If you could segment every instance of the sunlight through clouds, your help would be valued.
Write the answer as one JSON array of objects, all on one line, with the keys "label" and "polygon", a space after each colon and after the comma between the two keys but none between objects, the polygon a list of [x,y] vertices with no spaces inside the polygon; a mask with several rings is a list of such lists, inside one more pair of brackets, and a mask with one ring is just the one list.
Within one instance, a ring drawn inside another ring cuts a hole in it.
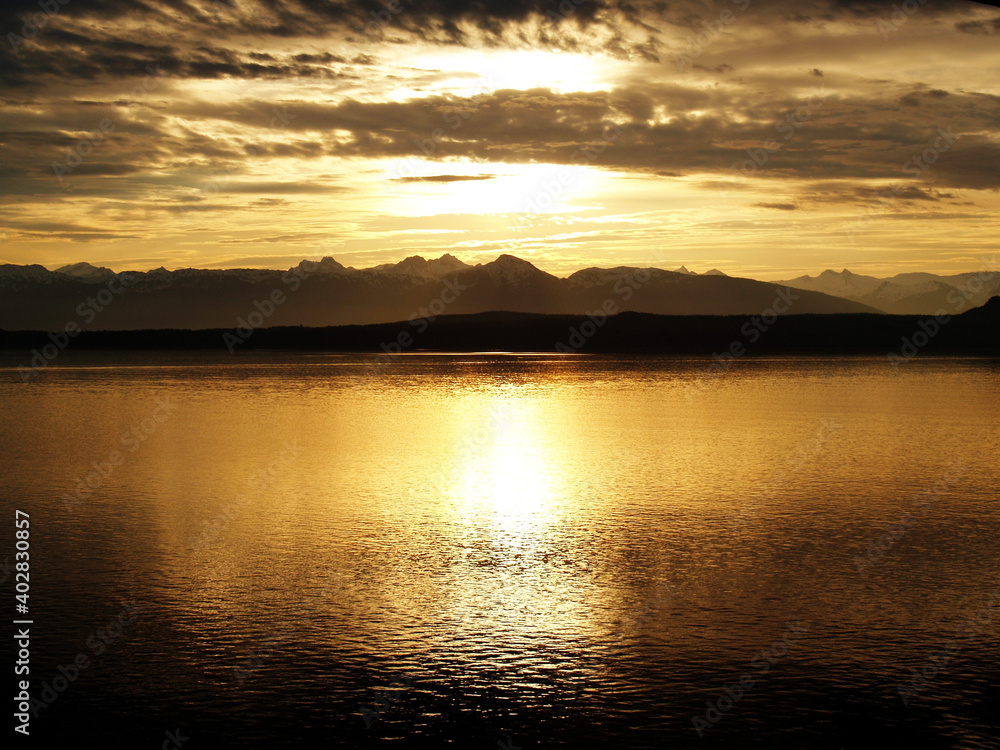
[{"label": "sunlight through clouds", "polygon": [[[37,36],[0,49],[5,107],[0,114],[3,258],[55,266],[99,258],[119,269],[202,259],[205,265],[225,264],[227,258],[275,257],[273,243],[254,238],[283,237],[289,255],[327,225],[340,253],[391,262],[407,251],[436,257],[451,250],[517,248],[547,253],[552,271],[588,257],[595,266],[624,257],[648,258],[665,243],[693,263],[761,277],[858,264],[892,273],[903,251],[937,272],[964,270],[952,258],[980,254],[994,243],[1000,139],[995,112],[996,10],[970,1],[923,7],[884,38],[877,10],[823,0],[808,8],[785,0],[745,9],[738,4],[570,4],[555,14],[546,3],[511,7],[402,4],[391,13],[347,5],[313,6],[237,1],[188,5],[198,13],[96,10],[67,4]],[[629,233],[566,233],[562,219],[632,223]],[[954,134],[954,144],[924,170],[904,169],[931,146],[942,129]],[[395,227],[392,216],[427,219],[449,232],[462,217],[464,237]],[[346,215],[365,226],[365,232],[341,229]],[[150,70],[159,71],[148,93],[141,87]],[[675,57],[686,49],[690,64],[677,66]],[[56,215],[59,230],[43,230]],[[740,10],[724,23],[722,10]]]}]

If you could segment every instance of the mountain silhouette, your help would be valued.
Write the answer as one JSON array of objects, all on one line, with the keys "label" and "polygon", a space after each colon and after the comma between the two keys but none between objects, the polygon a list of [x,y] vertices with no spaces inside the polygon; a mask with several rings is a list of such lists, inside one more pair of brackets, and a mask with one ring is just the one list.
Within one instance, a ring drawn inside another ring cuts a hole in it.
[{"label": "mountain silhouette", "polygon": [[852,300],[884,312],[899,314],[935,315],[942,311],[956,312],[981,305],[1000,291],[1000,272],[994,271],[971,272],[944,276],[927,273],[902,273],[890,278],[879,278],[854,273],[847,269],[837,272],[829,269],[815,277],[805,276],[778,282],[792,287],[816,291]]},{"label": "mountain silhouette", "polygon": [[[405,351],[469,352],[553,352],[587,354],[612,353],[709,356],[720,373],[740,357],[809,355],[814,356],[868,355],[884,358],[897,368],[922,355],[1000,356],[1000,296],[983,306],[940,321],[925,317],[881,314],[813,314],[780,316],[771,324],[757,328],[747,316],[670,316],[625,312],[603,318],[599,316],[546,315],[495,311],[470,315],[451,315],[360,326],[260,328],[231,347],[236,332],[231,329],[186,330],[86,331],[73,338],[72,349],[123,350],[135,349],[296,350],[364,352],[392,355]],[[0,331],[0,348],[20,351],[34,357],[53,340],[53,334],[37,331]]]},{"label": "mountain silhouette", "polygon": [[319,261],[305,260],[287,271],[251,269],[192,269],[115,272],[83,263],[49,271],[41,266],[0,265],[0,328],[11,330],[62,330],[69,321],[91,330],[233,328],[253,314],[265,326],[324,326],[384,323],[428,315],[477,313],[500,310],[524,313],[579,315],[595,311],[687,315],[754,315],[778,305],[795,314],[873,312],[874,307],[809,289],[786,293],[787,285],[730,277],[712,270],[704,275],[647,268],[587,269],[561,279],[514,255],[502,255],[490,263],[471,266],[448,254],[432,261],[415,255],[400,262],[363,269],[348,268],[329,256]]}]

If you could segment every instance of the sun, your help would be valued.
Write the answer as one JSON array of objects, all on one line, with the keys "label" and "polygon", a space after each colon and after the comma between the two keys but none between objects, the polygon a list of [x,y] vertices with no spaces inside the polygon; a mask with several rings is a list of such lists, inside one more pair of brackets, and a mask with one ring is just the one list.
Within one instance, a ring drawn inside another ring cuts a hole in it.
[{"label": "sun", "polygon": [[471,214],[481,215],[530,213],[535,214],[568,213],[580,209],[601,194],[608,194],[611,189],[611,176],[593,166],[545,163],[527,164],[495,162],[487,167],[467,160],[455,161],[434,161],[412,158],[383,161],[383,180],[390,186],[383,196],[391,202],[394,211],[410,215]]},{"label": "sun", "polygon": [[534,536],[534,531],[552,521],[554,494],[548,436],[534,424],[531,413],[501,400],[487,406],[487,417],[468,420],[464,442],[471,446],[463,457],[459,475],[457,499],[464,515],[472,519],[487,520],[503,532],[502,536],[511,540]]},{"label": "sun", "polygon": [[444,93],[460,96],[473,96],[505,89],[524,91],[539,88],[549,89],[557,93],[605,91],[612,89],[613,81],[608,73],[616,68],[603,57],[570,52],[539,50],[467,50],[431,51],[421,55],[410,63],[417,70],[434,75],[433,87]]}]

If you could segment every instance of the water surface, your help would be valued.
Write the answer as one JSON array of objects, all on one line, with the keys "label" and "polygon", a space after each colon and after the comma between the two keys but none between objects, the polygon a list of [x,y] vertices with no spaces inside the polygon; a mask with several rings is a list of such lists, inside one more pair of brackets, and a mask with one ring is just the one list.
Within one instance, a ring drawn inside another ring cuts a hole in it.
[{"label": "water surface", "polygon": [[[35,382],[21,384],[10,357],[0,375],[4,503],[32,513],[33,691],[81,652],[91,663],[32,724],[36,735],[154,748],[176,727],[189,739],[183,747],[497,747],[498,740],[522,747],[844,747],[904,741],[923,747],[994,748],[1000,727],[1000,642],[992,616],[997,606],[1000,366],[987,360],[922,360],[894,372],[884,359],[739,361],[717,376],[705,360],[483,355],[410,355],[380,361],[352,355],[65,354]],[[129,601],[141,610],[115,637],[108,632]],[[938,673],[910,694],[912,668]]]}]

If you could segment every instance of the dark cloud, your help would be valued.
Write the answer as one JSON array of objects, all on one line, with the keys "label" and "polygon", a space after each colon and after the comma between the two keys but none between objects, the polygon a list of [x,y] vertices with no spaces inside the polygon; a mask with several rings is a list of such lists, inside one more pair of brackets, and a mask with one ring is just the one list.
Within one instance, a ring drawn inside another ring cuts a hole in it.
[{"label": "dark cloud", "polygon": [[[918,200],[923,201],[940,202],[954,197],[953,194],[932,190],[927,190],[912,186],[895,186],[892,192],[893,197],[898,200],[909,201]],[[885,196],[885,189],[878,189],[866,187],[855,187],[853,192],[855,196],[862,200],[872,200]]]},{"label": "dark cloud", "polygon": [[[57,13],[31,32],[22,19],[40,11],[34,0],[7,0],[0,10],[0,30],[16,41],[0,46],[0,83],[9,87],[25,86],[43,74],[92,79],[102,75],[126,76],[158,61],[170,75],[261,77],[281,75],[322,76],[320,68],[348,64],[344,57],[331,53],[297,53],[294,60],[280,61],[268,52],[254,51],[242,62],[223,48],[229,42],[251,38],[327,38],[345,33],[356,41],[382,42],[393,35],[445,44],[478,44],[576,49],[589,44],[580,32],[597,25],[612,34],[599,48],[622,57],[659,62],[665,51],[664,35],[670,30],[699,33],[718,20],[722,11],[738,14],[740,24],[822,24],[842,18],[860,23],[878,17],[889,18],[899,5],[888,0],[815,0],[807,4],[786,0],[753,1],[752,13],[739,3],[714,6],[695,0],[667,3],[656,0],[442,0],[265,0],[259,3],[186,0],[77,0],[60,6]],[[968,17],[981,4],[960,0],[922,4],[918,11],[924,16],[953,15],[960,30],[975,33],[995,32],[997,21]],[[182,39],[212,39],[212,43],[182,53]],[[349,62],[357,67],[371,64],[372,57],[362,53]],[[728,72],[728,63],[710,68],[717,73]],[[124,28],[142,28],[129,39]],[[114,21],[127,19],[130,25],[115,27]],[[528,26],[523,21],[544,21]]]},{"label": "dark cloud", "polygon": [[789,203],[773,203],[759,202],[752,205],[763,208],[786,211],[797,210],[797,205]]},{"label": "dark cloud", "polygon": [[729,73],[734,70],[733,66],[723,63],[710,68],[700,64],[694,64],[692,67],[696,70],[701,70],[721,74]]},{"label": "dark cloud", "polygon": [[[673,180],[687,178],[708,189],[734,190],[779,180],[801,182],[803,193],[770,192],[797,203],[758,203],[763,208],[789,211],[813,202],[865,202],[875,197],[851,186],[867,180],[906,182],[900,201],[951,201],[950,189],[1000,189],[1000,97],[951,89],[851,78],[849,70],[860,43],[847,37],[830,42],[846,55],[843,73],[824,78],[821,57],[754,80],[753,56],[774,53],[754,48],[726,63],[707,54],[685,75],[619,81],[613,91],[554,93],[548,89],[502,90],[465,97],[433,94],[384,100],[333,86],[342,82],[378,83],[388,43],[427,40],[437,44],[588,50],[590,32],[609,31],[608,50],[623,58],[654,61],[665,55],[664,34],[682,29],[693,34],[732,3],[587,0],[564,14],[555,0],[438,0],[406,2],[381,25],[388,0],[347,3],[334,0],[262,0],[254,4],[180,0],[72,0],[30,40],[12,45],[5,32],[21,33],[24,14],[38,11],[37,0],[14,0],[0,8],[0,148],[0,195],[58,201],[68,195],[116,200],[152,198],[158,212],[199,214],[232,209],[178,193],[216,184],[223,194],[244,195],[337,194],[349,188],[328,181],[299,178],[292,168],[266,172],[271,160],[399,158],[439,162],[440,175],[400,178],[408,182],[442,183],[491,179],[491,175],[448,175],[448,161],[461,158],[484,166],[502,163],[576,164]],[[881,44],[873,20],[889,16],[894,3],[871,0],[817,0],[807,3],[753,1],[752,11],[739,18],[748,40],[766,27],[821,27],[832,20],[851,23]],[[972,2],[934,2],[920,6],[920,19],[934,18],[946,34],[996,34],[1000,18],[985,18],[991,11]],[[182,93],[209,81],[286,82],[313,87],[302,99],[268,103],[258,92],[270,86],[247,87],[236,101]],[[116,126],[59,184],[52,168],[106,117]],[[847,82],[792,129],[787,118],[805,106],[802,85]],[[959,139],[914,174],[903,169],[934,144],[942,127],[952,127]],[[156,90],[132,94],[150,69],[159,70]],[[261,209],[283,205],[280,198],[265,198],[248,204]],[[807,186],[820,183],[839,186],[822,195]],[[540,32],[518,23],[544,18]],[[275,108],[288,112],[288,121],[275,123]],[[361,40],[363,53],[342,41]],[[99,228],[75,233],[97,237]],[[963,45],[987,42],[960,37]]]},{"label": "dark cloud", "polygon": [[911,211],[915,202],[937,203],[956,205],[974,205],[961,201],[957,194],[928,187],[924,188],[896,183],[878,187],[852,184],[848,182],[819,182],[805,185],[800,194],[801,200],[812,205],[843,204],[861,204],[888,210]]},{"label": "dark cloud", "polygon": [[957,188],[996,190],[1000,189],[1000,142],[977,135],[966,135],[950,151],[945,154],[925,173],[928,179],[939,185]]},{"label": "dark cloud", "polygon": [[399,180],[403,182],[418,182],[441,183],[449,183],[467,181],[478,181],[494,179],[495,175],[455,175],[444,174],[418,177],[404,177]]},{"label": "dark cloud", "polygon": [[243,194],[327,194],[343,192],[347,189],[342,186],[318,184],[312,181],[303,181],[299,182],[251,182],[226,184],[221,192]]},{"label": "dark cloud", "polygon": [[899,100],[901,105],[908,106],[920,106],[923,98],[942,99],[949,96],[949,92],[941,89],[928,89],[925,87],[919,87],[918,89],[911,92],[904,96]]},{"label": "dark cloud", "polygon": [[983,35],[996,35],[1000,34],[1000,17],[987,21],[981,20],[960,22],[956,23],[956,28],[960,31],[965,33]]},{"label": "dark cloud", "polygon": [[[1000,186],[991,134],[1000,130],[997,101],[980,95],[912,92],[902,99],[921,103],[921,117],[906,117],[877,100],[831,96],[820,100],[777,96],[764,100],[752,95],[675,86],[659,88],[658,99],[642,91],[557,94],[545,89],[523,91],[503,90],[467,98],[440,96],[397,102],[365,102],[348,99],[336,104],[303,102],[287,107],[294,117],[284,128],[288,156],[314,153],[322,142],[324,153],[345,158],[411,157],[436,161],[459,158],[490,162],[581,164],[670,176],[710,173],[759,178],[823,178],[910,179],[903,167],[930,148],[937,148],[932,167],[914,176],[952,187]],[[261,116],[255,107],[198,102],[183,106],[173,113],[197,120],[215,120],[259,128]],[[674,114],[669,122],[651,122],[650,115],[657,105]],[[942,143],[939,128],[946,125],[954,130],[956,144]],[[771,142],[765,163],[746,162]],[[806,111],[807,118],[798,128],[792,127],[794,114]],[[983,158],[978,162],[966,156],[972,149]],[[269,146],[269,154],[282,154],[282,147]],[[802,109],[805,101],[813,101],[815,109]],[[295,138],[308,133],[309,141],[297,142]],[[698,117],[686,113],[694,109],[703,111]],[[349,132],[350,138],[331,134]]]},{"label": "dark cloud", "polygon": [[[61,7],[56,15],[105,21],[127,16],[148,22],[184,19],[197,25],[227,29],[252,29],[281,36],[327,28],[332,24],[363,30],[366,24],[376,23],[382,28],[405,27],[409,23],[454,30],[463,23],[495,35],[501,34],[506,25],[542,18],[551,26],[605,24],[611,17],[654,32],[660,20],[694,28],[730,5],[713,6],[697,0],[684,0],[668,3],[657,0],[533,0],[265,0],[254,6],[242,0],[216,0],[209,2],[178,0],[76,0]],[[788,0],[753,0],[753,7],[789,22],[827,21],[841,17],[868,19],[891,12],[899,3],[892,0],[816,0],[807,4]],[[6,0],[0,19],[10,25],[39,8],[35,0]],[[965,5],[999,5],[993,0],[981,3],[952,0],[922,5],[920,12],[937,13]],[[737,2],[732,10],[743,10]]]},{"label": "dark cloud", "polygon": [[68,222],[28,222],[9,218],[4,221],[4,229],[18,237],[47,238],[63,239],[75,242],[86,242],[98,240],[143,239],[137,235],[120,232],[110,232],[100,228]]},{"label": "dark cloud", "polygon": [[[575,164],[671,179],[699,177],[709,190],[713,182],[730,188],[744,180],[889,180],[904,183],[918,181],[927,188],[1000,188],[999,98],[982,94],[950,93],[926,87],[905,94],[921,104],[910,116],[878,99],[832,95],[818,101],[799,128],[791,128],[789,116],[802,110],[804,99],[674,85],[645,88],[638,83],[630,90],[558,94],[546,89],[498,91],[469,97],[431,96],[403,101],[374,102],[344,99],[339,102],[292,101],[284,109],[289,121],[276,127],[269,124],[270,107],[259,101],[221,103],[199,100],[172,103],[168,110],[117,108],[90,98],[55,104],[42,114],[34,106],[0,115],[18,123],[21,129],[0,133],[5,159],[0,190],[9,195],[64,193],[50,165],[65,158],[105,116],[115,122],[115,130],[63,179],[76,194],[119,195],[129,189],[154,192],[181,188],[252,194],[318,194],[344,191],[347,187],[314,180],[262,180],[257,176],[276,159],[312,160],[329,155],[346,159],[397,158],[440,162],[458,158],[483,163],[542,163]],[[486,175],[455,175],[444,171],[424,178],[400,174],[411,181],[440,182],[490,178]],[[671,112],[670,121],[655,121],[654,111]],[[942,141],[943,127],[953,134]]]},{"label": "dark cloud", "polygon": [[143,209],[151,211],[161,211],[169,213],[185,214],[186,213],[212,213],[232,211],[243,211],[243,206],[215,205],[165,205],[163,206],[142,206]]},{"label": "dark cloud", "polygon": [[262,198],[247,204],[251,207],[269,208],[289,205],[289,203],[286,199],[276,198]]}]

